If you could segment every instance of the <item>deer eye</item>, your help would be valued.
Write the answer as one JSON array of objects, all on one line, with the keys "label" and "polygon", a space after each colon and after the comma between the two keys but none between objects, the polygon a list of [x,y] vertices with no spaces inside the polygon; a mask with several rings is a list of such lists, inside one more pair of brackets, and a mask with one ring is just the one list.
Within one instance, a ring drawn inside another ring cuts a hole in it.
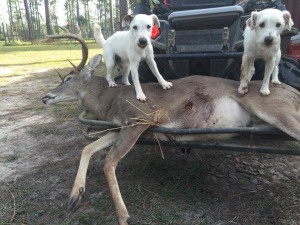
[{"label": "deer eye", "polygon": [[138,29],[137,26],[133,26],[133,29],[136,30]]},{"label": "deer eye", "polygon": [[279,28],[281,25],[281,23],[276,23],[276,27]]},{"label": "deer eye", "polygon": [[70,77],[66,77],[65,82],[67,82],[71,80],[73,78],[69,76]]},{"label": "deer eye", "polygon": [[151,25],[147,25],[147,29],[150,29],[151,27]]},{"label": "deer eye", "polygon": [[265,27],[265,23],[263,22],[264,23],[260,23],[259,26],[260,28],[264,28]]}]

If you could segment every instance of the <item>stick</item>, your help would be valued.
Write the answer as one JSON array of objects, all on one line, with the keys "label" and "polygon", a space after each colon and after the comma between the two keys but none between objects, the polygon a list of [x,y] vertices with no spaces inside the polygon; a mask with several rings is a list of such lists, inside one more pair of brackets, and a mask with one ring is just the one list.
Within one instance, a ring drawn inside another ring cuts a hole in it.
[{"label": "stick", "polygon": [[9,191],[11,195],[13,200],[14,210],[12,218],[10,220],[10,224],[11,224],[16,214],[16,209],[15,198],[12,192],[8,189],[8,191]]}]

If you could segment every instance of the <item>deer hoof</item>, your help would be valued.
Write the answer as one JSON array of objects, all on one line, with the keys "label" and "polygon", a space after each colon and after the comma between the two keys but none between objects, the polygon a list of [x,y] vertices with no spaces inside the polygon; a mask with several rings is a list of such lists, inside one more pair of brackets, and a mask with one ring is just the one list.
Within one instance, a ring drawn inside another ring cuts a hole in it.
[{"label": "deer hoof", "polygon": [[68,203],[68,210],[67,208],[68,214],[69,216],[73,214],[79,207],[82,197],[85,191],[83,187],[80,187],[76,193],[72,194],[71,195],[71,196]]},{"label": "deer hoof", "polygon": [[128,225],[135,224],[136,224],[133,220],[132,218],[128,218],[127,221]]},{"label": "deer hoof", "polygon": [[128,225],[135,224],[129,216],[125,217],[127,218],[122,217],[124,218],[118,218],[118,224],[121,225]]}]

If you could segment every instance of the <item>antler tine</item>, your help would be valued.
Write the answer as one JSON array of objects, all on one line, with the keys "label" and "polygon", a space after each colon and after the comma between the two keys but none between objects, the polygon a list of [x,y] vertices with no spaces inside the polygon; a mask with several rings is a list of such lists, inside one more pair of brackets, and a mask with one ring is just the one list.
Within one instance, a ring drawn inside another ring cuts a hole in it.
[{"label": "antler tine", "polygon": [[61,80],[62,82],[63,80],[63,78],[59,71],[56,69],[55,69],[57,73]]},{"label": "antler tine", "polygon": [[73,70],[69,73],[77,73],[81,71],[81,70],[85,65],[87,61],[88,57],[88,47],[85,41],[82,37],[81,35],[81,31],[78,25],[77,24],[77,29],[79,29],[79,33],[77,34],[70,33],[69,30],[63,27],[59,26],[59,28],[63,30],[65,32],[63,34],[53,35],[46,35],[46,38],[51,39],[58,39],[67,38],[76,40],[81,44],[82,48],[82,59],[79,65]]},{"label": "antler tine", "polygon": [[76,65],[75,65],[68,59],[69,62],[73,67],[74,68],[76,69]]}]

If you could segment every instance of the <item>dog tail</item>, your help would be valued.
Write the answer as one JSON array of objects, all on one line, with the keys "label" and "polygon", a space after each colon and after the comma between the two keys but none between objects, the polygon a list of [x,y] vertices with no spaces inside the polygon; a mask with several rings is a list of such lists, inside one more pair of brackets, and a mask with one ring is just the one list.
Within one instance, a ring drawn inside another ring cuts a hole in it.
[{"label": "dog tail", "polygon": [[104,38],[104,37],[101,31],[101,26],[97,24],[95,24],[94,27],[94,37],[97,43],[100,44],[101,47],[103,47],[103,46],[106,41]]}]

